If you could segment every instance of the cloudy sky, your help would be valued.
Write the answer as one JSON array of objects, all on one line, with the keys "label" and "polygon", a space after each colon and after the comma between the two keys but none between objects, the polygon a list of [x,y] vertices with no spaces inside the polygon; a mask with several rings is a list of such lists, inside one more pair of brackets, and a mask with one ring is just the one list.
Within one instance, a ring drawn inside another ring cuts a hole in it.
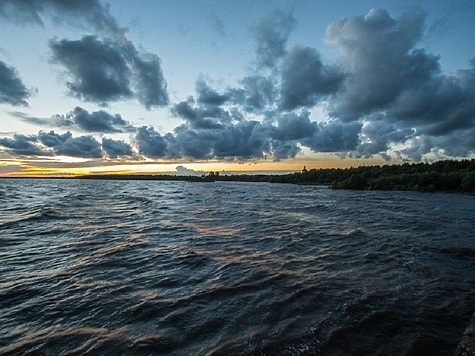
[{"label": "cloudy sky", "polygon": [[135,172],[189,170],[297,170],[305,164],[312,168],[386,162],[429,161],[444,158],[475,158],[475,23],[471,14],[475,13],[475,2],[471,0],[393,0],[279,1],[115,0],[108,2],[97,0],[0,0],[0,175],[73,173],[119,171]]}]

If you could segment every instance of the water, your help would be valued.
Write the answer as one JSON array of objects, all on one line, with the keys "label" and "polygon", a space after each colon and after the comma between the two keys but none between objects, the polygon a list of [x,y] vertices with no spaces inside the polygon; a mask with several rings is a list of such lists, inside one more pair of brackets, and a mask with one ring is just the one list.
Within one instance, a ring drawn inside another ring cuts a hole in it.
[{"label": "water", "polygon": [[321,354],[352,355],[451,354],[475,308],[475,202],[473,197],[454,194],[425,194],[409,192],[378,192],[334,191],[323,187],[276,184],[222,182],[204,183],[135,181],[52,180],[3,180],[0,185],[0,354],[47,354],[52,355],[99,354],[217,354],[292,355]]}]

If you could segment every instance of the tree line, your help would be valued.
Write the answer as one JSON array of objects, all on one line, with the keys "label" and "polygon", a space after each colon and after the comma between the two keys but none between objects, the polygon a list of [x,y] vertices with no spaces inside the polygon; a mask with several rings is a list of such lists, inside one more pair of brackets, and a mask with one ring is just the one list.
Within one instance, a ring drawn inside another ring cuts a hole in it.
[{"label": "tree line", "polygon": [[475,159],[458,161],[452,160],[445,160],[432,163],[405,163],[401,165],[365,166],[354,167],[343,169],[313,169],[295,173],[280,175],[248,175],[220,176],[218,180],[250,181],[281,183],[327,185],[335,189],[378,190],[402,190],[432,192],[444,191],[451,192],[463,192],[475,194]]},{"label": "tree line", "polygon": [[434,192],[462,192],[475,194],[475,159],[458,161],[452,160],[445,160],[432,163],[406,163],[399,165],[385,165],[363,166],[340,169],[312,169],[294,173],[278,175],[274,174],[257,174],[221,175],[216,171],[200,177],[194,176],[160,175],[126,175],[120,174],[90,175],[79,177],[83,179],[164,180],[199,182],[230,181],[283,183],[319,185],[327,185],[334,189],[379,190],[400,190]]}]

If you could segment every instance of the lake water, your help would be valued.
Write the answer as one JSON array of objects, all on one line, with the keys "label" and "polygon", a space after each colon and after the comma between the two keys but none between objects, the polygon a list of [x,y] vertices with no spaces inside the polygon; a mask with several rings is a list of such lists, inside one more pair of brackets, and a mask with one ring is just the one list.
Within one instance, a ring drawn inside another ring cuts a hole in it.
[{"label": "lake water", "polygon": [[48,354],[53,355],[96,354],[173,355],[210,354],[297,355],[318,354],[355,355],[452,354],[475,308],[475,198],[467,195],[400,192],[335,191],[325,187],[278,184],[221,182],[201,183],[149,181],[41,180],[1,179],[0,187],[0,354]]}]

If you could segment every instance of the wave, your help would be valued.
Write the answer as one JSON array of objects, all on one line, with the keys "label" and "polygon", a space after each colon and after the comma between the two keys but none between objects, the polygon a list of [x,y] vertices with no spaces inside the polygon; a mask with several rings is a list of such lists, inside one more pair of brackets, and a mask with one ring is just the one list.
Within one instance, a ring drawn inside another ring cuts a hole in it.
[{"label": "wave", "polygon": [[0,221],[0,230],[18,224],[25,222],[40,220],[45,219],[57,219],[61,217],[61,214],[54,208],[50,206],[43,206],[43,207],[31,209],[32,210],[20,213],[15,213],[13,218],[5,218]]}]

